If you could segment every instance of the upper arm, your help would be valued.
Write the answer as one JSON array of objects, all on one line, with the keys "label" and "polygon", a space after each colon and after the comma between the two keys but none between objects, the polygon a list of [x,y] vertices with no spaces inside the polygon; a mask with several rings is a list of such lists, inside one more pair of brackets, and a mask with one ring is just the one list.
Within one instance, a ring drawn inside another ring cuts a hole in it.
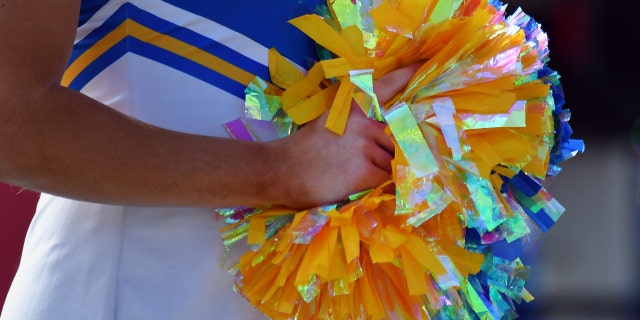
[{"label": "upper arm", "polygon": [[0,0],[0,40],[2,44],[0,51],[0,95],[3,90],[16,90],[16,88],[6,86],[22,86],[42,84],[58,84],[68,61],[75,36],[79,12],[80,0]]}]

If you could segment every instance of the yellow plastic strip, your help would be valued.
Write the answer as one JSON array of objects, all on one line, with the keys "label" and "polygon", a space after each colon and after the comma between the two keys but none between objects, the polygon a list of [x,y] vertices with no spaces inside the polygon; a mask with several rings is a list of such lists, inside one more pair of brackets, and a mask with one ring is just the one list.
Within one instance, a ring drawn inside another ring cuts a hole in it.
[{"label": "yellow plastic strip", "polygon": [[401,248],[400,250],[402,258],[402,264],[403,270],[405,274],[410,295],[421,295],[425,294],[429,292],[425,276],[425,270],[409,251],[409,250],[405,248]]},{"label": "yellow plastic strip", "polygon": [[271,80],[274,84],[284,89],[288,88],[288,87],[304,78],[304,74],[292,63],[283,56],[275,49],[270,49],[268,57],[269,64],[269,68]]},{"label": "yellow plastic strip", "polygon": [[319,85],[325,78],[324,70],[321,65],[315,64],[307,73],[304,79],[292,85],[284,91],[282,98],[283,108],[287,114],[290,109],[300,103],[319,89]]},{"label": "yellow plastic strip", "polygon": [[290,20],[289,22],[311,38],[317,43],[323,47],[331,51],[341,57],[351,58],[356,56],[352,49],[351,45],[334,29],[323,19],[317,15],[309,14]]},{"label": "yellow plastic strip", "polygon": [[320,92],[298,104],[288,108],[286,111],[290,118],[297,124],[304,124],[318,117],[330,106],[339,86],[339,82]]},{"label": "yellow plastic strip", "polygon": [[351,105],[352,97],[351,95],[355,87],[347,78],[340,82],[340,85],[327,118],[326,125],[327,128],[339,135],[343,134],[346,127]]},{"label": "yellow plastic strip", "polygon": [[353,25],[343,29],[340,33],[341,35],[350,46],[351,50],[358,56],[365,56],[364,38],[362,32],[357,26]]},{"label": "yellow plastic strip", "polygon": [[266,217],[262,216],[255,216],[250,219],[250,225],[248,233],[248,238],[247,243],[250,245],[259,244],[263,244],[266,239]]},{"label": "yellow plastic strip", "polygon": [[444,274],[448,271],[444,267],[440,262],[435,254],[433,253],[425,242],[417,236],[413,234],[411,234],[407,237],[407,241],[403,245],[413,256],[416,260],[430,272],[434,277],[440,275]]},{"label": "yellow plastic strip", "polygon": [[348,225],[340,226],[340,232],[346,258],[346,262],[349,263],[360,255],[360,239],[357,227],[352,224]]},{"label": "yellow plastic strip", "polygon": [[407,37],[412,39],[412,24],[410,20],[397,10],[398,9],[387,0],[378,5],[378,6],[369,12],[375,23],[381,26],[386,26],[387,30]]}]

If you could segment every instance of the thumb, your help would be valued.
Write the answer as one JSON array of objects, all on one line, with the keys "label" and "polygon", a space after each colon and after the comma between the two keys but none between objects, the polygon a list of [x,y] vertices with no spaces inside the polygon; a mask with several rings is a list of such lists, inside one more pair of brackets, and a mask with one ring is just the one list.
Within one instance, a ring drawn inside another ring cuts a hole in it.
[{"label": "thumb", "polygon": [[379,100],[382,104],[385,104],[398,93],[402,90],[406,88],[407,84],[423,63],[422,61],[390,72],[374,82],[373,87],[376,94]]}]

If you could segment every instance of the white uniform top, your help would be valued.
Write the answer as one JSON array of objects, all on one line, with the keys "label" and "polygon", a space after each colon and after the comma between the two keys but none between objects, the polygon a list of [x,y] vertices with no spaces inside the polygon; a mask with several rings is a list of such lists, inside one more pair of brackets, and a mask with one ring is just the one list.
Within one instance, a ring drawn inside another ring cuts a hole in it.
[{"label": "white uniform top", "polygon": [[[20,266],[2,311],[2,320],[50,319],[259,319],[264,317],[232,289],[232,276],[220,267],[224,250],[218,230],[225,224],[209,209],[162,208],[114,206],[83,202],[42,194],[35,216],[28,231]],[[243,114],[245,80],[254,74],[268,80],[267,52],[272,46],[301,66],[315,55],[310,40],[288,23],[289,19],[313,11],[317,2],[304,4],[299,1],[290,1],[140,0],[83,0],[75,48],[62,84],[76,89],[120,111],[152,124],[180,131],[217,136],[228,135],[221,125]]]}]

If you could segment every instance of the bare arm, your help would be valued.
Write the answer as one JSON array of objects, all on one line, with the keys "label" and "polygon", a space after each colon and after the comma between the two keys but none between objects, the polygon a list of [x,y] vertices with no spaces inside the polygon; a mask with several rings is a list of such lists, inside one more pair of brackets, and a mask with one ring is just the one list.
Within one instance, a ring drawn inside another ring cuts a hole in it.
[{"label": "bare arm", "polygon": [[[301,207],[337,200],[350,193],[377,185],[389,177],[385,162],[391,159],[390,144],[382,132],[383,125],[377,124],[373,130],[365,116],[353,111],[346,134],[339,138],[316,123],[285,139],[268,143],[258,143],[180,133],[152,126],[126,116],[77,92],[59,85],[74,40],[80,0],[0,0],[0,38],[4,45],[0,52],[0,180],[35,190],[82,200],[114,204],[219,207],[245,205],[278,204]],[[382,89],[388,98],[405,84],[412,72],[408,71],[395,76],[400,79]],[[350,155],[335,156],[351,149]]]}]

